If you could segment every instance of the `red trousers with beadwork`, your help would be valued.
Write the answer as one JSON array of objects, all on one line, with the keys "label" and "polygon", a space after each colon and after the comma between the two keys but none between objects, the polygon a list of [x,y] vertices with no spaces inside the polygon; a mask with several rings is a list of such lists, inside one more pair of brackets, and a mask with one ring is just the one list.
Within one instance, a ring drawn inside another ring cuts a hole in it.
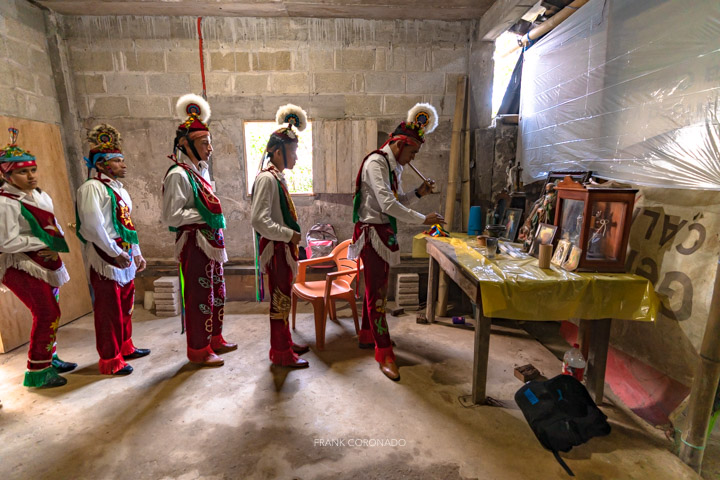
[{"label": "red trousers with beadwork", "polygon": [[97,351],[100,357],[99,364],[100,374],[112,374],[125,367],[126,363],[123,356],[133,353],[135,349],[131,338],[132,334],[132,317],[135,289],[133,280],[123,286],[117,282],[101,275],[91,268],[90,273],[90,281],[94,294],[94,319]]},{"label": "red trousers with beadwork", "polygon": [[206,360],[209,354],[214,353],[211,344],[219,344],[223,343],[222,332],[226,291],[222,262],[212,260],[197,246],[195,236],[197,231],[190,231],[180,256],[180,267],[183,280],[184,319],[187,341],[187,356],[190,361],[200,363]]},{"label": "red trousers with beadwork", "polygon": [[[359,335],[359,343],[375,343],[375,359],[379,362],[385,362],[388,357],[394,360],[395,356],[393,351],[385,312],[387,299],[387,292],[390,266],[376,252],[368,240],[366,244],[361,250],[360,258],[364,268],[364,277],[365,295],[363,305],[361,328]],[[357,237],[361,236],[358,230]],[[356,230],[359,228],[357,223]]]},{"label": "red trousers with beadwork", "polygon": [[[276,365],[290,365],[298,362],[298,356],[292,350],[293,343],[288,320],[291,309],[291,292],[293,280],[293,273],[286,256],[286,243],[280,242],[274,242],[274,253],[267,267],[268,289],[270,293],[270,334],[271,345],[269,356],[272,363]],[[261,239],[261,245],[265,239]]]},{"label": "red trousers with beadwork", "polygon": [[56,335],[61,313],[58,301],[59,288],[53,287],[45,281],[36,278],[23,271],[13,268],[8,268],[2,280],[3,284],[18,297],[25,306],[32,312],[33,320],[28,355],[27,370],[41,370],[50,366],[53,354],[55,350]]}]

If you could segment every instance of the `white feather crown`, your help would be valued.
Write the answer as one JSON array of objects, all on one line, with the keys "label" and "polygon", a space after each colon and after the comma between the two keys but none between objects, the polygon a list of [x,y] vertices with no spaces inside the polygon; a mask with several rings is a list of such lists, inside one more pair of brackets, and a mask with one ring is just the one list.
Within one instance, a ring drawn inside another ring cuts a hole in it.
[{"label": "white feather crown", "polygon": [[296,128],[300,133],[307,127],[307,116],[305,111],[301,107],[291,104],[287,104],[279,108],[276,114],[276,120],[279,125],[287,124],[291,127]]},{"label": "white feather crown", "polygon": [[433,132],[438,125],[438,115],[436,109],[431,105],[427,103],[418,103],[408,111],[408,115],[406,121],[407,125],[413,123],[419,125],[423,130],[425,135],[426,134]]},{"label": "white feather crown", "polygon": [[184,119],[194,114],[202,123],[206,124],[210,118],[211,112],[210,106],[208,102],[200,96],[195,94],[186,94],[179,98],[176,104],[176,113],[180,119]]}]

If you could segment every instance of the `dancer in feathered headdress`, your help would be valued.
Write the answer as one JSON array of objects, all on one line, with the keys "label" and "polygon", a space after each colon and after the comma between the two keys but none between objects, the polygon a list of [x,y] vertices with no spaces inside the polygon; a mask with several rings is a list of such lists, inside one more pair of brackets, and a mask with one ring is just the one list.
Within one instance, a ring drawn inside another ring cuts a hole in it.
[{"label": "dancer in feathered headdress", "polygon": [[309,366],[308,362],[297,356],[310,350],[306,345],[297,345],[292,340],[288,320],[291,306],[290,301],[292,284],[297,267],[298,253],[297,245],[301,239],[297,213],[285,181],[283,171],[294,167],[297,160],[298,137],[297,132],[302,132],[308,123],[306,113],[299,107],[289,104],[280,108],[276,115],[276,120],[282,127],[271,134],[259,172],[255,179],[252,196],[252,225],[259,238],[256,249],[259,255],[255,265],[268,275],[268,285],[271,293],[270,312],[271,339],[270,360],[274,365],[296,368],[301,368]]},{"label": "dancer in feathered headdress", "polygon": [[417,104],[408,113],[407,119],[398,126],[384,145],[364,158],[356,178],[356,187],[353,205],[353,219],[355,227],[349,256],[361,259],[364,266],[365,298],[359,341],[359,348],[375,348],[375,357],[383,374],[392,380],[399,380],[399,372],[396,364],[385,316],[385,310],[389,268],[399,262],[400,251],[396,236],[398,219],[407,223],[419,225],[431,225],[445,222],[439,213],[422,214],[405,206],[432,192],[434,181],[426,180],[412,192],[404,194],[401,184],[402,166],[410,164],[425,142],[425,136],[437,127],[438,122],[436,110],[430,104]]},{"label": "dancer in feathered headdress", "polygon": [[180,265],[184,306],[182,314],[183,330],[187,329],[187,356],[191,362],[207,366],[222,366],[225,362],[217,354],[237,349],[237,344],[228,342],[222,336],[225,296],[225,285],[222,264],[227,261],[223,232],[225,221],[220,202],[213,189],[208,170],[208,162],[213,152],[211,135],[207,124],[210,118],[210,106],[202,97],[192,94],[181,96],[176,105],[176,112],[183,121],[177,128],[171,158],[174,163],[166,173],[163,183],[163,220],[176,235],[175,256]]},{"label": "dancer in feathered headdress", "polygon": [[[102,123],[92,128],[86,137],[91,150],[85,160],[88,171],[88,178],[78,189],[76,197],[77,234],[84,246],[83,253],[86,259],[87,273],[94,292],[94,306],[96,345],[99,356],[99,369],[102,374],[113,375],[128,375],[134,370],[125,360],[149,355],[150,349],[135,348],[132,339],[132,313],[135,289],[134,280],[137,272],[145,269],[146,262],[141,253],[135,226],[131,218],[132,202],[129,194],[120,180],[126,176],[126,165],[122,150],[120,133],[111,125]],[[92,175],[93,168],[97,172]]]},{"label": "dancer in feathered headdress", "polygon": [[0,151],[0,171],[5,182],[0,189],[0,291],[6,286],[30,309],[33,319],[24,385],[30,387],[55,387],[65,385],[68,381],[57,374],[73,370],[78,364],[61,361],[57,356],[56,349],[56,335],[60,317],[60,310],[58,302],[59,287],[69,280],[69,275],[58,253],[69,251],[61,228],[54,215],[52,198],[37,187],[37,165],[35,156],[17,144],[18,130],[10,127],[11,142]]}]

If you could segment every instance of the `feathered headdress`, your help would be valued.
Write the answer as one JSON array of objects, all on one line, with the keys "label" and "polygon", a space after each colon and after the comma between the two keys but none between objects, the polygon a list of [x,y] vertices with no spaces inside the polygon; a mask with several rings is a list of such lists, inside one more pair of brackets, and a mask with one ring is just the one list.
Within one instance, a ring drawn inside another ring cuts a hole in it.
[{"label": "feathered headdress", "polygon": [[425,135],[434,131],[438,124],[438,115],[436,110],[432,105],[425,103],[418,103],[408,111],[407,119],[400,124],[392,134],[393,137],[404,136],[411,138],[422,144],[425,140]]},{"label": "feathered headdress", "polygon": [[19,130],[11,126],[8,130],[10,134],[10,143],[0,150],[0,171],[3,173],[8,173],[13,170],[32,166],[36,166],[36,157],[28,151],[24,150],[17,145],[17,139],[19,135]]},{"label": "feathered headdress", "polygon": [[95,168],[98,162],[109,160],[113,158],[122,157],[121,142],[122,140],[119,131],[111,125],[103,123],[95,126],[87,133],[87,140],[90,146],[89,157],[84,159],[89,170]]},{"label": "feathered headdress", "polygon": [[276,114],[276,120],[279,125],[287,125],[275,131],[273,134],[281,137],[285,141],[290,141],[297,142],[298,138],[295,129],[299,132],[304,131],[307,125],[307,114],[302,108],[292,104],[287,104],[279,108]]},{"label": "feathered headdress", "polygon": [[210,118],[211,112],[209,103],[199,95],[191,94],[186,94],[179,98],[176,104],[176,112],[179,119],[186,119],[183,123],[178,126],[178,133],[185,133],[201,131],[209,132],[207,124]]}]

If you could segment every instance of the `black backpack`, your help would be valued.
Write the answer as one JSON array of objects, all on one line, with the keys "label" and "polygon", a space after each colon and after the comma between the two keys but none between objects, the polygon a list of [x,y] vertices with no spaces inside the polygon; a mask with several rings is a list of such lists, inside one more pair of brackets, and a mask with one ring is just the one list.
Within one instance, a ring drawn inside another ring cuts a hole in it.
[{"label": "black backpack", "polygon": [[515,400],[525,418],[543,447],[553,452],[556,459],[570,476],[575,476],[557,452],[568,452],[575,446],[583,444],[593,437],[609,435],[611,429],[606,416],[596,405],[582,383],[568,375],[560,375],[549,380],[528,382],[515,393]]}]

